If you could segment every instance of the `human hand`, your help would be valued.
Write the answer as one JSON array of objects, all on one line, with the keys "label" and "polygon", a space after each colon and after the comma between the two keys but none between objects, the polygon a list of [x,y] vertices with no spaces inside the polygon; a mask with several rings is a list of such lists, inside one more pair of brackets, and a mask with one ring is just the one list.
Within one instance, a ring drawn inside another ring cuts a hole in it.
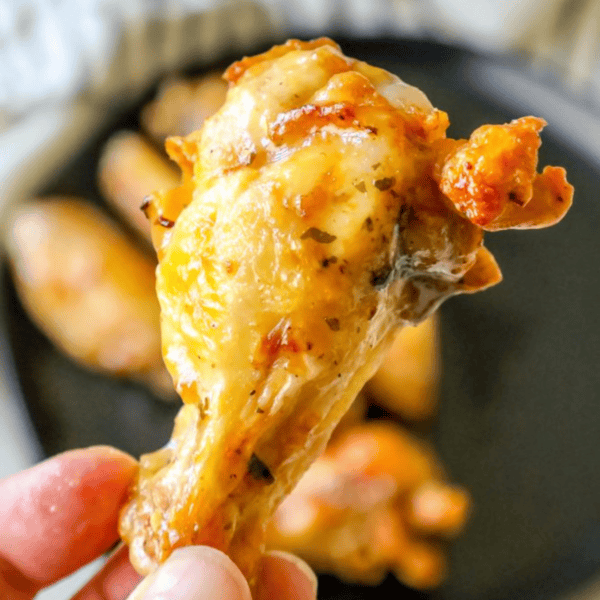
[{"label": "human hand", "polygon": [[[203,597],[212,600],[251,600],[250,590],[247,582],[238,568],[228,556],[216,549],[205,546],[192,546],[175,550],[169,559],[153,574],[141,582],[127,600],[195,600]],[[281,552],[268,552],[262,560],[255,600],[316,600],[316,576],[305,563],[293,555]]]},{"label": "human hand", "polygon": [[[9,600],[30,600],[41,589],[64,577],[107,551],[118,539],[117,524],[119,511],[136,471],[136,463],[130,456],[109,447],[94,447],[64,453],[0,482],[0,597]],[[232,600],[250,600],[249,586],[239,570],[227,556],[215,549],[204,547],[191,547],[176,551],[153,575],[143,580],[129,600],[147,600],[157,598],[187,600],[201,597]],[[300,559],[281,553],[269,553],[263,560],[257,593],[258,600],[278,599],[313,600],[316,595],[316,580],[312,572]],[[107,568],[75,597],[81,600],[123,600],[141,580],[129,563],[126,552],[120,551],[110,560]]]}]

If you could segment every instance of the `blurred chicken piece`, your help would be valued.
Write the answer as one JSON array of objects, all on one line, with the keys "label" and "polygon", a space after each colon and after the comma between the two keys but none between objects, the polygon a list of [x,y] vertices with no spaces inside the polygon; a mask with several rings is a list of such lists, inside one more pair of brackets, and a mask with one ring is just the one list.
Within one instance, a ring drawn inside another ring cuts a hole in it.
[{"label": "blurred chicken piece", "polygon": [[[500,282],[501,274],[490,252],[482,246],[483,231],[441,189],[446,183],[445,163],[458,160],[459,151],[478,148],[476,140],[446,140],[447,115],[433,108],[422,92],[384,71],[344,56],[330,39],[307,42],[293,41],[232,65],[226,73],[231,85],[224,106],[197,132],[185,138],[168,138],[167,150],[183,169],[183,185],[165,194],[156,194],[147,208],[159,261],[157,280],[165,360],[185,404],[177,417],[172,438],[165,448],[142,457],[135,489],[121,516],[120,533],[129,546],[132,565],[148,574],[178,546],[207,543],[228,552],[253,584],[268,521],[278,505],[325,448],[332,431],[366,381],[374,374],[400,325],[420,322],[450,295],[478,291]],[[550,188],[546,179],[527,205],[530,214],[540,212],[538,223],[554,221],[569,208],[572,192],[562,169]],[[506,157],[487,156],[491,173],[510,180],[510,151]],[[483,186],[474,185],[469,200],[474,207],[485,200]],[[518,130],[510,124],[494,126],[514,135],[514,152],[520,153]],[[525,119],[522,127],[536,128],[538,122]]]},{"label": "blurred chicken piece", "polygon": [[177,171],[167,159],[160,153],[141,134],[131,131],[122,131],[111,138],[104,148],[100,161],[98,175],[99,186],[104,198],[109,202],[128,224],[132,226],[146,241],[150,241],[150,225],[141,208],[145,197],[152,192],[171,189],[179,183],[180,177]]},{"label": "blurred chicken piece", "polygon": [[440,374],[438,328],[438,319],[436,314],[415,327],[405,327],[398,331],[391,347],[379,369],[365,388],[375,403],[410,422],[425,420],[435,415],[437,400],[437,388]]},{"label": "blurred chicken piece", "polygon": [[161,397],[172,398],[174,393],[171,379],[162,362],[159,328],[159,308],[155,292],[154,261],[142,252],[98,209],[80,199],[56,197],[29,202],[20,206],[12,215],[7,236],[7,245],[16,287],[22,302],[37,325],[57,346],[78,363],[91,369],[144,382]]},{"label": "blurred chicken piece", "polygon": [[142,111],[141,118],[142,127],[158,144],[163,145],[167,137],[175,135],[185,136],[201,128],[205,120],[217,111],[224,103],[228,86],[222,75],[214,72],[204,76],[192,79],[181,78],[168,80],[161,85],[154,100],[147,105]]},{"label": "blurred chicken piece", "polygon": [[445,483],[442,469],[432,449],[397,425],[383,422],[371,422],[353,426],[337,434],[324,453],[310,468],[293,491],[279,507],[267,530],[267,544],[270,548],[286,550],[300,555],[319,571],[333,573],[349,581],[376,585],[391,570],[403,584],[419,589],[430,589],[440,584],[446,572],[444,552],[439,538],[457,534],[466,521],[469,504],[468,494],[462,488]]}]

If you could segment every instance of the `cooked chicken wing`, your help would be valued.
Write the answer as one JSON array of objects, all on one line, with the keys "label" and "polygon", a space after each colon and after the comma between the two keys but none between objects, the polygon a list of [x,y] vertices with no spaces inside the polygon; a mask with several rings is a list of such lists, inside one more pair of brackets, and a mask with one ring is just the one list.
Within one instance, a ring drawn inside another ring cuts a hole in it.
[{"label": "cooked chicken wing", "polygon": [[162,397],[174,397],[171,383],[160,354],[159,309],[154,289],[155,283],[153,260],[134,245],[100,210],[82,200],[62,197],[33,201],[22,205],[13,213],[6,238],[8,250],[17,290],[30,315],[40,328],[57,346],[78,363],[97,371],[143,381]]},{"label": "cooked chicken wing", "polygon": [[[510,211],[510,225],[517,225],[520,208],[527,223],[553,221],[567,210],[573,192],[561,169],[540,177],[510,158],[536,152],[540,121],[527,118],[464,141],[446,140],[447,115],[433,108],[423,93],[382,70],[344,56],[334,42],[324,39],[311,42],[291,41],[264,54],[237,62],[225,74],[231,85],[224,106],[194,135],[167,140],[167,150],[183,169],[183,184],[169,193],[155,195],[148,208],[158,255],[157,289],[162,311],[163,354],[184,404],[178,416],[171,441],[163,449],[143,457],[133,496],[121,515],[120,532],[130,546],[131,561],[143,574],[152,570],[178,546],[205,543],[225,550],[253,582],[267,523],[276,508],[324,449],[333,429],[367,379],[374,373],[400,324],[420,322],[450,295],[480,290],[498,282],[502,276],[490,253],[483,246],[481,224],[495,229]],[[501,157],[479,140],[499,131],[509,141]],[[478,155],[483,164],[472,182],[456,174]],[[501,201],[502,211],[486,211],[488,186]],[[518,183],[519,204],[511,198],[512,182]],[[494,187],[496,174],[504,184]]]},{"label": "cooked chicken wing", "polygon": [[293,491],[278,508],[267,530],[268,547],[286,550],[300,555],[318,570],[335,573],[348,581],[375,584],[391,570],[404,584],[420,589],[432,588],[440,584],[445,574],[445,557],[439,538],[455,534],[461,529],[467,517],[469,498],[463,488],[445,483],[442,469],[433,452],[428,446],[393,423],[371,422],[354,426],[339,433],[324,453],[310,468]]},{"label": "cooked chicken wing", "polygon": [[[414,327],[401,328],[382,364],[366,388],[375,396],[376,403],[409,421],[422,421],[434,415],[437,403],[436,391],[439,374],[439,352],[437,319],[433,317]],[[227,83],[216,72],[194,79],[167,79],[160,87],[156,98],[143,109],[141,118],[144,128],[156,141],[163,142],[169,136],[189,134],[202,126],[205,120],[217,111],[225,101]],[[118,136],[107,148],[117,154],[113,161],[102,160],[101,181],[106,182],[117,179],[121,188],[135,190],[142,184],[144,169],[156,170],[156,156],[154,152],[136,152],[136,168],[132,170],[130,156],[136,148],[143,149],[144,145],[135,143],[128,137]],[[130,194],[114,195],[113,203],[117,205],[119,198],[129,199],[127,204],[136,220],[127,219],[135,225],[143,215],[137,208],[140,200]],[[136,226],[149,234],[150,226],[147,220],[144,226]],[[109,191],[115,188],[104,183],[104,190]],[[124,216],[129,217],[129,211],[123,211]],[[158,172],[166,170],[163,165]],[[162,184],[156,188],[169,187]]]}]

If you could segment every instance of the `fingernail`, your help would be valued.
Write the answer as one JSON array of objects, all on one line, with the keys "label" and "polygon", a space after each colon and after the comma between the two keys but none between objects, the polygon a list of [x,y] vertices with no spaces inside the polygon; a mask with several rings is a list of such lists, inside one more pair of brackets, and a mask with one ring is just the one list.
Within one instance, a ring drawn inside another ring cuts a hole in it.
[{"label": "fingernail", "polygon": [[265,597],[273,597],[282,600],[315,600],[317,595],[317,577],[309,565],[295,555],[280,551],[269,551],[262,559],[261,587],[266,588]]},{"label": "fingernail", "polygon": [[213,548],[205,546],[193,546],[175,550],[168,560],[138,586],[127,600],[251,600],[250,590],[247,582],[238,568],[225,554]]}]

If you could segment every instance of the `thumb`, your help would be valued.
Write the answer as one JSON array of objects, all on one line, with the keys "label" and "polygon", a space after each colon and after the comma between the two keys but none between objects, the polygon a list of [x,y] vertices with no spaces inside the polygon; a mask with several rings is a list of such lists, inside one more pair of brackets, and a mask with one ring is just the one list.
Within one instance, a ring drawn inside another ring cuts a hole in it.
[{"label": "thumb", "polygon": [[262,557],[257,594],[257,600],[316,600],[317,590],[317,579],[315,574],[305,562],[296,556],[285,552],[277,551],[269,551]]},{"label": "thumb", "polygon": [[198,600],[207,598],[213,600],[252,600],[248,584],[238,567],[223,552],[207,546],[190,546],[175,550],[169,558],[156,571],[141,582],[127,599],[130,600]]}]

